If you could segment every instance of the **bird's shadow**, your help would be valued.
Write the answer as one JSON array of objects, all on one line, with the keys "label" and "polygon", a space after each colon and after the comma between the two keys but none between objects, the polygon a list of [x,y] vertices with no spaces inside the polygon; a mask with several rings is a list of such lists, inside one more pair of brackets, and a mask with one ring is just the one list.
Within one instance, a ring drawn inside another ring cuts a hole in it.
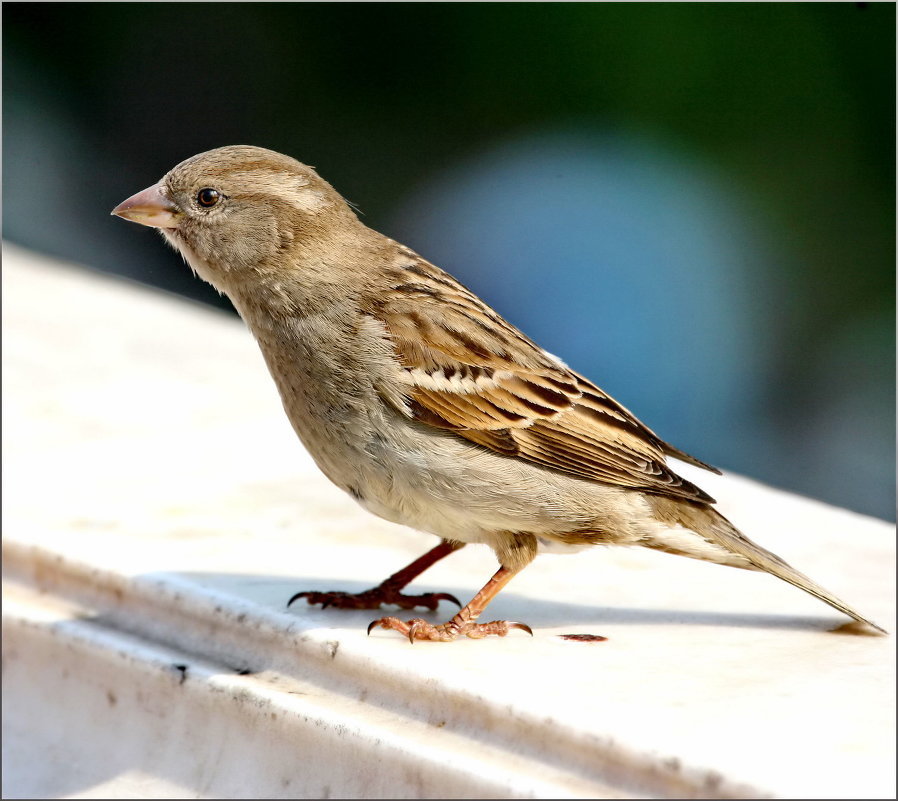
[{"label": "bird's shadow", "polygon": [[[812,631],[823,628],[845,634],[868,634],[867,629],[859,624],[847,623],[844,619],[751,612],[712,611],[683,608],[640,607],[603,605],[599,589],[595,604],[574,603],[518,594],[507,588],[489,607],[483,619],[501,618],[525,622],[533,628],[549,628],[606,625],[688,625]],[[177,575],[200,586],[309,621],[317,627],[324,620],[364,626],[373,617],[379,616],[377,609],[353,610],[309,605],[304,599],[298,599],[288,607],[288,602],[297,592],[314,591],[320,592],[335,591],[354,593],[372,589],[372,584],[337,577],[332,579],[300,576],[291,577],[251,574],[191,572]],[[381,613],[403,617],[420,617],[432,622],[446,620],[457,611],[453,603],[443,601],[435,612],[419,608],[407,611],[391,605],[381,607]],[[409,594],[432,592],[449,592],[464,602],[474,595],[470,587],[432,586],[422,581],[415,582],[403,591]]]}]

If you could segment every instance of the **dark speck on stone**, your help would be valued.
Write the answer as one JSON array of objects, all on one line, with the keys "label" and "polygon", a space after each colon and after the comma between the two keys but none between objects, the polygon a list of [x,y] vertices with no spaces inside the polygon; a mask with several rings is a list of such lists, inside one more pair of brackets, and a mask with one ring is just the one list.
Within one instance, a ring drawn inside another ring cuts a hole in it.
[{"label": "dark speck on stone", "polygon": [[561,639],[579,642],[601,642],[609,640],[606,636],[587,634],[562,634],[564,635],[559,635]]}]

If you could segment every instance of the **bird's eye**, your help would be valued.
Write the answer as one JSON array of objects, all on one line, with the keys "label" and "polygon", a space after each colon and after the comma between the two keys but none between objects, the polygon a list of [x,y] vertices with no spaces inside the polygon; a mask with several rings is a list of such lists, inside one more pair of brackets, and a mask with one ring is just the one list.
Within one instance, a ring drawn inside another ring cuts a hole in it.
[{"label": "bird's eye", "polygon": [[202,188],[197,194],[196,199],[200,206],[208,208],[217,204],[221,198],[221,194],[216,190],[212,188]]}]

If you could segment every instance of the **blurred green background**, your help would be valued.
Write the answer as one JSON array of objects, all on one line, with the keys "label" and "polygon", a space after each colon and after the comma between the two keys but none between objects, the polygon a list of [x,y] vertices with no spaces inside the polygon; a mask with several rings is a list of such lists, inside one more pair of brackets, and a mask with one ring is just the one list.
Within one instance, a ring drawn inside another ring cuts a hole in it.
[{"label": "blurred green background", "polygon": [[511,321],[619,399],[667,440],[705,460],[785,488],[894,520],[895,514],[895,7],[892,3],[696,4],[3,4],[3,214],[4,238],[217,305],[227,305],[150,232],[109,217],[109,209],[193,153],[227,144],[255,144],[279,150],[310,164],[363,211],[365,223],[410,245],[480,293]]}]

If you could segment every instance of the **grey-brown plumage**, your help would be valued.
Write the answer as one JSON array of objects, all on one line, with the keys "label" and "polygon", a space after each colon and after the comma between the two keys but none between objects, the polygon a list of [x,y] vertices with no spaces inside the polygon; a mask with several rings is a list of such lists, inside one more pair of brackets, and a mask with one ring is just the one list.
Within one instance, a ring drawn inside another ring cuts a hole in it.
[{"label": "grey-brown plumage", "polygon": [[474,600],[444,625],[385,618],[374,623],[401,631],[413,640],[502,635],[519,624],[475,622],[488,601],[543,548],[567,548],[595,544],[639,545],[732,566],[769,572],[812,594],[859,621],[881,629],[777,557],[746,538],[713,508],[713,498],[674,472],[665,459],[670,456],[714,470],[668,444],[602,390],[535,344],[456,280],[409,249],[363,225],[340,195],[309,167],[281,154],[255,147],[233,146],[202,153],[176,166],[159,183],[116,207],[115,214],[159,228],[200,277],[227,294],[257,339],[293,427],[324,473],[374,514],[441,536],[443,544],[361,598],[338,594],[303,594],[312,602],[374,607],[386,602],[434,607],[439,598],[401,595],[400,588],[428,566],[468,541],[492,546],[502,567]]}]

